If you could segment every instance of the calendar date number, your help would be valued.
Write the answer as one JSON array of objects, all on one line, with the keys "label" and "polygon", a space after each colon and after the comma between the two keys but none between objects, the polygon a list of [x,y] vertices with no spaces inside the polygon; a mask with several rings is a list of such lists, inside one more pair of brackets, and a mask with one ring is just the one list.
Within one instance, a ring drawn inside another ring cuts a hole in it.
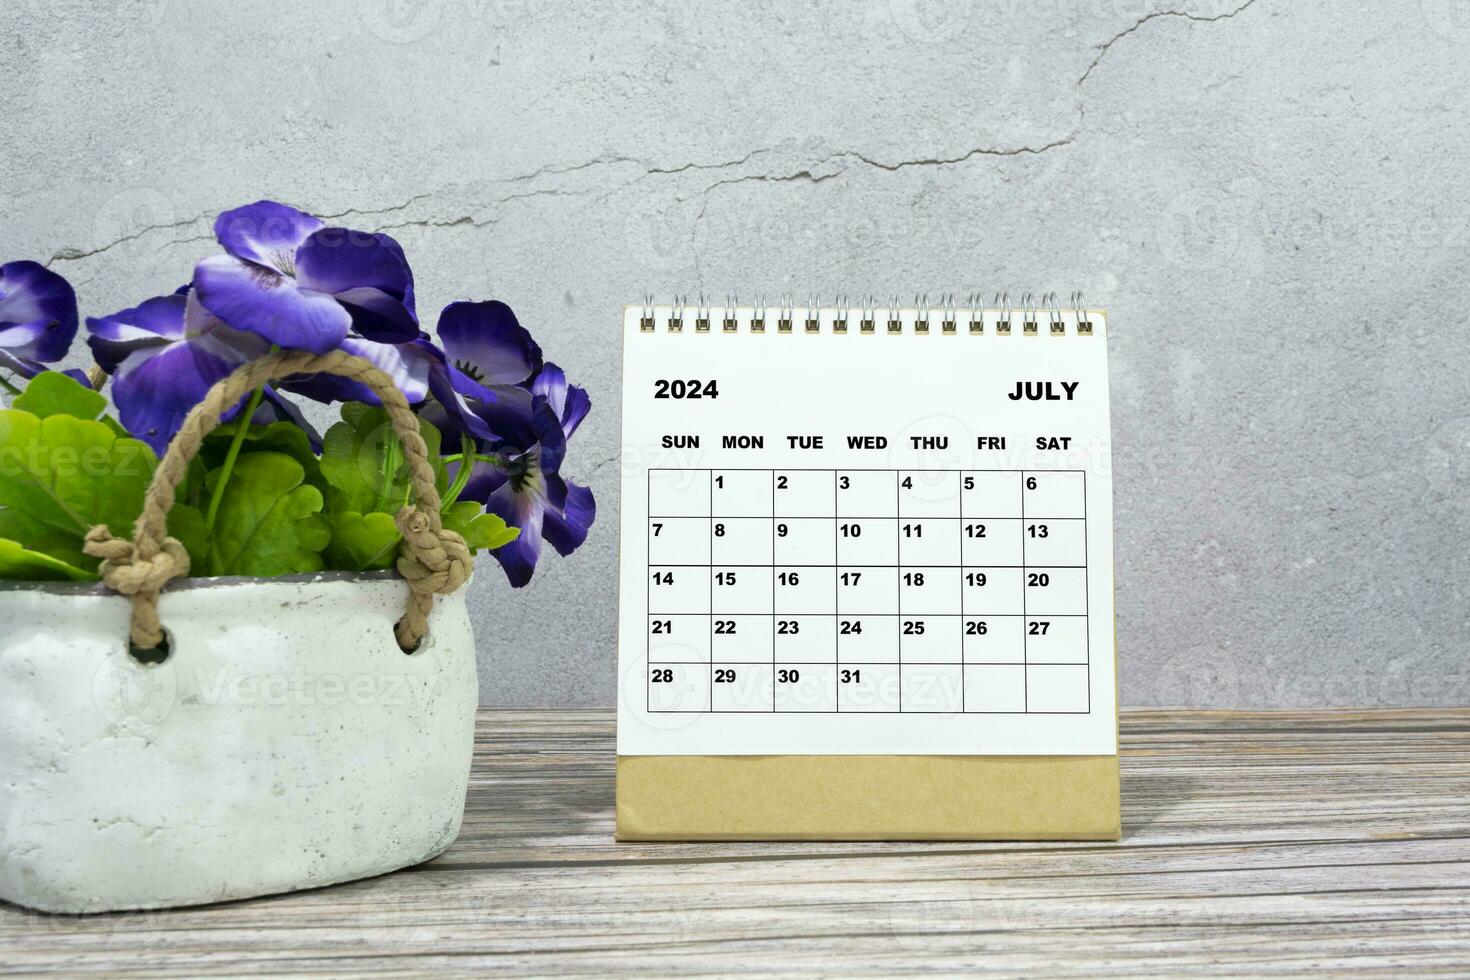
[{"label": "calendar date number", "polygon": [[698,379],[656,379],[654,399],[712,399],[718,397],[718,387],[715,378],[705,381]]}]

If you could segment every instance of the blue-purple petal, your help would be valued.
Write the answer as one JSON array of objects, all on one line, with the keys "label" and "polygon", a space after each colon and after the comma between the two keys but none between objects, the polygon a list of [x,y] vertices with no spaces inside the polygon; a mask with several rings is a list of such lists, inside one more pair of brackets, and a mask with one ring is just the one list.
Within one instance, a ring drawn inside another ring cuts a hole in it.
[{"label": "blue-purple petal", "polygon": [[545,397],[560,420],[566,438],[570,438],[590,410],[590,398],[584,389],[567,384],[565,374],[557,365],[548,361],[534,380],[531,390],[536,394]]},{"label": "blue-purple petal", "polygon": [[325,353],[341,344],[351,324],[350,314],[332,296],[314,290],[300,288],[295,280],[265,267],[226,255],[206,258],[196,266],[194,282],[201,304],[232,327],[257,334],[283,347]]},{"label": "blue-purple petal", "polygon": [[531,392],[547,400],[560,419],[564,411],[568,386],[565,373],[559,366],[552,362],[546,362],[531,384]]},{"label": "blue-purple petal", "polygon": [[0,265],[0,349],[4,349],[15,363],[53,362],[64,357],[76,333],[78,324],[76,297],[71,285],[61,276],[32,261],[23,260]]},{"label": "blue-purple petal", "polygon": [[221,213],[215,221],[214,229],[217,240],[231,255],[289,276],[295,274],[297,250],[312,234],[323,227],[323,221],[277,202],[261,201]]},{"label": "blue-purple petal", "polygon": [[566,451],[566,440],[558,418],[545,400],[537,398],[531,422],[537,441],[537,465],[544,474],[558,473]]},{"label": "blue-purple petal", "polygon": [[417,321],[413,273],[402,246],[392,237],[383,233],[376,233],[376,237],[381,244],[395,253],[403,263],[407,278],[406,285],[401,298],[403,304]]},{"label": "blue-purple petal", "polygon": [[147,299],[137,306],[104,316],[87,318],[88,344],[97,363],[110,375],[127,356],[140,348],[161,346],[185,338],[186,296],[175,294]]},{"label": "blue-purple petal", "polygon": [[486,389],[492,397],[489,401],[473,400],[473,410],[491,431],[493,443],[521,449],[527,448],[534,444],[537,437],[534,425],[534,398],[526,389],[510,385],[494,385]]},{"label": "blue-purple petal", "polygon": [[187,341],[176,341],[163,346],[134,350],[120,365],[113,381],[112,392],[121,423],[134,435],[148,444],[161,455],[188,413],[203,397],[212,385],[235,369],[243,360],[237,352],[210,337]]},{"label": "blue-purple petal", "polygon": [[515,540],[490,552],[502,566],[511,585],[517,588],[525,586],[531,579],[540,551],[545,508],[541,501],[531,494],[513,492],[511,483],[506,482],[485,501],[486,512],[498,515],[509,525],[520,529],[520,533]]},{"label": "blue-purple petal", "polygon": [[[429,357],[419,346],[412,344],[387,345],[355,337],[349,337],[340,345],[342,350],[368,360],[391,377],[395,385],[404,395],[411,405],[420,402],[428,396],[428,378],[432,362]],[[377,405],[377,396],[371,396],[367,401]]]},{"label": "blue-purple petal", "polygon": [[589,413],[591,408],[590,397],[585,389],[577,386],[569,386],[566,402],[561,417],[565,436],[569,439]]},{"label": "blue-purple petal", "polygon": [[[349,336],[338,345],[341,350],[368,360],[391,377],[410,403],[420,403],[428,394],[432,357],[418,344],[387,345]],[[315,374],[291,379],[278,385],[283,389],[323,402],[344,401],[360,401],[375,405],[380,404],[379,398],[363,384],[333,375]]]},{"label": "blue-purple petal", "polygon": [[508,483],[508,475],[503,471],[483,462],[476,462],[472,472],[460,494],[460,499],[475,501],[488,506],[488,502],[493,495]]},{"label": "blue-purple petal", "polygon": [[590,489],[567,481],[562,481],[560,477],[551,477],[547,481],[561,483],[562,504],[560,508],[547,508],[543,525],[543,535],[562,556],[569,555],[584,543],[596,516],[595,499]]},{"label": "blue-purple petal", "polygon": [[510,446],[517,449],[528,448],[536,439],[531,423],[534,400],[528,389],[511,385],[482,385],[448,363],[445,354],[426,342],[421,342],[431,353],[433,364],[429,382],[438,408],[430,413],[431,421],[446,432],[466,433],[483,443],[495,447]]},{"label": "blue-purple petal", "polygon": [[518,322],[511,308],[499,301],[450,303],[441,313],[438,325],[440,339],[452,363],[472,379],[484,385],[520,384],[529,379],[542,366],[542,352],[529,333]]},{"label": "blue-purple petal", "polygon": [[301,286],[325,293],[336,294],[364,286],[378,289],[401,301],[411,287],[411,275],[401,249],[385,244],[378,235],[331,226],[313,233],[296,252],[296,277]]},{"label": "blue-purple petal", "polygon": [[473,403],[460,390],[471,386],[485,393],[485,397],[494,397],[488,391],[470,381],[443,361],[441,356],[432,366],[429,377],[430,390],[434,400],[421,414],[446,435],[465,433],[478,440],[490,441],[495,437],[487,423],[476,414]]},{"label": "blue-purple petal", "polygon": [[362,286],[336,293],[335,297],[351,314],[354,331],[373,342],[394,344],[411,342],[422,334],[419,325],[413,314],[402,302],[380,289],[369,286]]},{"label": "blue-purple petal", "polygon": [[[185,338],[195,337],[215,330],[223,326],[223,321],[201,303],[198,291],[190,285],[179,291],[185,298],[183,321],[183,334]],[[269,348],[269,343],[264,343],[265,350]],[[258,335],[250,334],[258,339]]]}]

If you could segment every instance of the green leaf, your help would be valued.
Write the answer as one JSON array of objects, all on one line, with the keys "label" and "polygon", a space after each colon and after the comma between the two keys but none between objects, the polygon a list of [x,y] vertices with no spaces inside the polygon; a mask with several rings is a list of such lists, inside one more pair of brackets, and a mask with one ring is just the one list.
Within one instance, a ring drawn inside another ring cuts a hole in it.
[{"label": "green leaf", "polygon": [[40,581],[96,581],[100,577],[94,572],[89,572],[46,554],[27,549],[15,541],[7,538],[0,538],[0,579]]},{"label": "green leaf", "polygon": [[210,541],[203,512],[191,504],[175,503],[167,515],[167,533],[181,543],[189,554],[191,575],[208,575],[210,564]]},{"label": "green leaf", "polygon": [[82,538],[71,532],[51,527],[21,511],[8,508],[0,511],[0,538],[7,538],[22,544],[29,550],[41,553],[78,568],[96,570],[99,560],[86,555],[82,549]]},{"label": "green leaf", "polygon": [[30,412],[41,419],[56,415],[67,415],[82,419],[95,420],[106,408],[106,397],[69,376],[60,372],[47,370],[36,375],[28,384],[24,392],[13,401],[13,408]]},{"label": "green leaf", "polygon": [[[94,524],[106,524],[114,536],[129,537],[157,461],[149,447],[137,440],[120,437],[105,423],[58,414],[43,419],[19,408],[0,410],[0,529],[0,534],[24,545],[25,549],[44,554],[79,569],[94,569],[96,562],[82,553],[83,538]],[[10,565],[16,572],[36,567],[32,564]]]},{"label": "green leaf", "polygon": [[[381,512],[364,514],[349,511],[327,515],[332,527],[332,539],[325,553],[330,568],[343,570],[362,571],[391,568],[397,556],[401,538],[391,515]],[[472,501],[461,501],[445,510],[442,515],[444,527],[461,534],[472,551],[497,548],[515,539],[519,532],[517,528],[507,527],[500,516],[482,513],[482,505]]]},{"label": "green leaf", "polygon": [[62,372],[44,371],[30,381],[25,391],[14,400],[13,408],[30,412],[41,419],[56,415],[67,415],[77,418],[100,421],[121,438],[131,438],[128,432],[113,416],[101,414],[106,406],[106,397]]},{"label": "green leaf", "polygon": [[205,498],[205,488],[208,469],[203,460],[197,455],[187,465],[184,477],[176,491],[176,501],[193,506],[202,510],[207,502]]},{"label": "green leaf", "polygon": [[[342,406],[342,421],[332,426],[323,437],[321,472],[327,484],[328,511],[332,513],[395,513],[409,498],[408,471],[395,433],[384,409],[350,401]],[[432,424],[420,420],[420,431],[427,445],[437,484],[441,492],[448,487],[444,467],[439,455],[441,434]]]},{"label": "green leaf", "polygon": [[498,515],[483,513],[481,505],[473,501],[458,501],[443,512],[442,517],[445,528],[457,532],[463,537],[473,553],[481,549],[494,549],[509,543],[517,538],[520,529],[508,526]]},{"label": "green leaf", "polygon": [[[290,422],[279,421],[264,425],[251,425],[247,428],[241,451],[269,450],[286,454],[301,464],[305,472],[305,482],[324,490],[326,485],[321,475],[320,462],[310,443],[310,438],[304,430]],[[207,437],[200,451],[200,457],[209,469],[221,466],[241,423],[238,419],[219,426]]]},{"label": "green leaf", "polygon": [[349,511],[328,514],[333,536],[324,556],[332,569],[363,571],[391,568],[397,555],[401,537],[390,514],[379,512],[364,514]]},{"label": "green leaf", "polygon": [[[324,567],[321,553],[331,539],[331,527],[321,512],[324,497],[318,489],[305,483],[305,470],[297,460],[279,451],[242,452],[234,464],[217,513],[208,565],[210,575],[273,576],[320,570]],[[211,492],[217,484],[219,472],[211,472],[208,482]]]}]

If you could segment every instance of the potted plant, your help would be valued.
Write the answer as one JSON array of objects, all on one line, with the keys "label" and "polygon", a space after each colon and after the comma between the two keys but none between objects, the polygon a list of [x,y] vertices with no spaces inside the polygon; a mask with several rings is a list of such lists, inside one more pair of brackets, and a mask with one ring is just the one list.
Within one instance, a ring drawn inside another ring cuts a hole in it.
[{"label": "potted plant", "polygon": [[[568,441],[591,406],[501,302],[452,302],[438,317],[437,341],[419,327],[412,274],[401,246],[389,236],[339,229],[287,206],[264,201],[220,214],[214,229],[224,252],[199,262],[185,287],[85,323],[93,370],[56,372],[80,327],[74,291],[60,276],[31,261],[0,266],[0,383],[12,397],[0,420],[0,899],[50,911],[85,912],[204,903],[322,885],[390,871],[435,857],[456,838],[464,809],[477,699],[474,643],[463,597],[476,552],[489,552],[516,588],[528,583],[544,540],[564,555],[580,546],[596,514],[592,493],[560,475]],[[340,419],[319,435],[300,410],[300,399],[337,404]]]}]

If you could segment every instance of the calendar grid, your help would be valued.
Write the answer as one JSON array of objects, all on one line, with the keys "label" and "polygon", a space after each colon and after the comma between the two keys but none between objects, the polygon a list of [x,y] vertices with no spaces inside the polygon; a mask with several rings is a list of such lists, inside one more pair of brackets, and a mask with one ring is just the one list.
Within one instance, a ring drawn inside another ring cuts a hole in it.
[{"label": "calendar grid", "polygon": [[[1085,714],[1091,712],[1086,485],[1082,470],[753,468],[648,469],[648,659],[647,710],[688,712]],[[864,490],[891,485],[892,509],[860,506]],[[862,531],[876,532],[893,521],[893,552]],[[682,641],[691,627],[703,633],[703,642]],[[747,639],[768,620],[767,640]],[[771,527],[763,539],[749,537],[765,521]],[[853,514],[846,511],[844,492],[852,486]],[[1001,500],[986,488],[1014,487]],[[878,584],[891,569],[894,592]],[[751,592],[765,577],[771,576],[767,592]]]},{"label": "calendar grid", "polygon": [[897,579],[896,603],[895,607],[900,628],[896,654],[899,666],[898,675],[898,696],[899,710],[902,710],[903,697],[902,682],[904,620],[903,619],[903,570],[902,559],[903,553],[902,524],[902,497],[899,480],[895,474],[894,486],[895,496],[895,528],[899,535],[896,542],[895,559],[896,563],[895,572]]},{"label": "calendar grid", "polygon": [[[708,600],[710,612],[710,647],[713,652],[714,638],[717,627],[713,614],[714,604],[714,575],[712,571],[713,553],[713,536],[711,542],[711,574],[709,575]],[[712,473],[708,483],[708,510],[711,516],[711,536],[714,532],[714,482]],[[713,692],[716,679],[715,659],[711,656],[709,681],[711,694],[710,701],[710,710],[713,710]]]},{"label": "calendar grid", "polygon": [[[645,621],[648,625],[649,632],[648,643],[648,682],[644,685],[645,701],[644,709],[650,713],[653,709],[653,697],[654,671],[652,655],[652,587],[645,588]],[[655,520],[651,513],[645,527],[645,555],[651,555],[653,532]],[[652,486],[652,471],[645,472],[645,500],[651,502]]]},{"label": "calendar grid", "polygon": [[[1024,669],[1030,666],[1029,651],[1029,628],[1027,616],[1025,582],[1023,581],[1021,608],[1022,618],[1022,686],[1023,710],[1029,712],[1030,698],[1029,669]],[[1020,489],[1019,500],[1021,555],[1022,574],[1024,579],[1026,572],[1026,550],[1025,487],[1026,476],[1023,472]]]},{"label": "calendar grid", "polygon": [[[1083,555],[1084,607],[1084,623],[1090,623],[1090,581],[1088,567],[1087,539],[1084,533],[1083,540]],[[1084,635],[1086,656],[1087,678],[1087,706],[1090,714],[1091,708],[1091,659],[1090,630],[1085,630]],[[1087,475],[1084,470],[1081,475],[1084,500],[1086,495],[1086,479]]]},{"label": "calendar grid", "polygon": [[[841,623],[840,614],[841,610],[839,576],[834,565],[833,588],[833,605],[834,613],[838,614],[833,639],[835,669],[833,675],[833,701],[835,711],[840,712],[842,707],[838,686],[841,669],[841,650],[840,637]],[[838,556],[836,552],[837,516],[840,509],[839,496],[839,481],[834,478],[833,483],[834,545],[834,562]]]}]

